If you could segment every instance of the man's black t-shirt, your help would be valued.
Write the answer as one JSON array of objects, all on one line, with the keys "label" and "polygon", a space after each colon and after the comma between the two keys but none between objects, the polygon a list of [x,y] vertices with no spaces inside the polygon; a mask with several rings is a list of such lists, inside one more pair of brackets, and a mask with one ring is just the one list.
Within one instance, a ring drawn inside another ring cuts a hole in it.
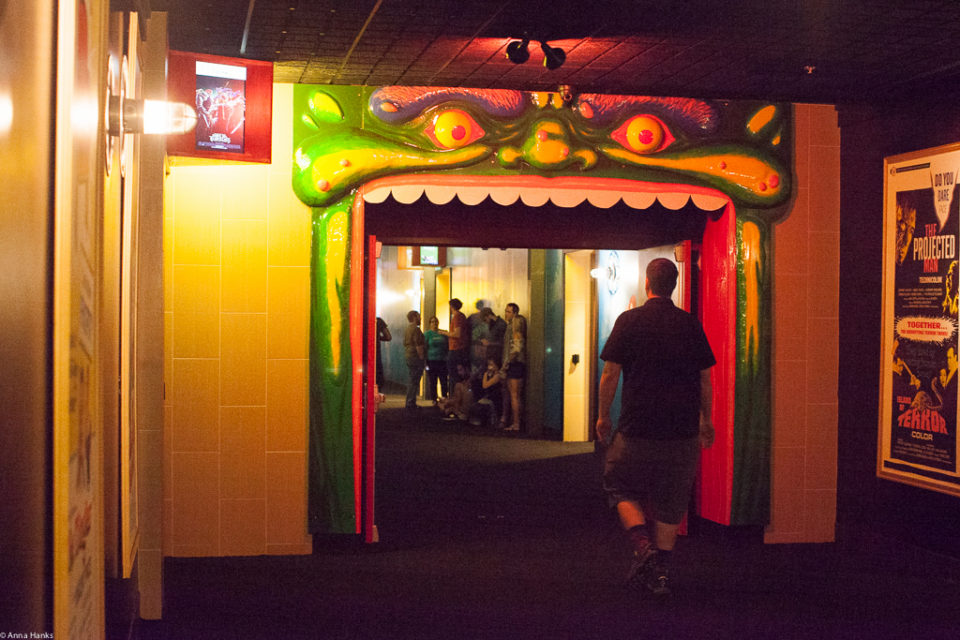
[{"label": "man's black t-shirt", "polygon": [[650,298],[642,307],[626,311],[619,316],[601,354],[603,361],[621,364],[623,373],[623,385],[618,430],[626,435],[661,440],[689,438],[699,434],[700,371],[713,366],[716,362],[700,322],[690,314],[674,306],[670,298]]}]

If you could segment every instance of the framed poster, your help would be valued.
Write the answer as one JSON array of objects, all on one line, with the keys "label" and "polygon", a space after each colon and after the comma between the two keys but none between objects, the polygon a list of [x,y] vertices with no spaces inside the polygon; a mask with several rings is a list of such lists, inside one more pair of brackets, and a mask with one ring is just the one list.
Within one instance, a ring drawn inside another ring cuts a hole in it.
[{"label": "framed poster", "polygon": [[[67,0],[57,4],[56,130],[54,144],[54,240],[52,246],[54,264],[52,341],[53,345],[53,418],[52,487],[53,523],[52,566],[53,638],[98,638],[104,635],[104,587],[102,429],[99,377],[99,318],[101,233],[98,212],[102,210],[101,153],[98,145],[102,132],[99,126],[100,91],[98,87],[107,3],[95,0]],[[13,638],[15,633],[0,633]]]},{"label": "framed poster", "polygon": [[957,244],[960,231],[957,184],[960,173],[960,143],[886,158],[884,171],[883,332],[881,358],[881,383],[877,470],[879,477],[960,496],[960,442],[957,437],[958,409],[958,292],[960,285]]},{"label": "framed poster", "polygon": [[186,134],[167,136],[167,150],[169,155],[194,157],[221,160],[266,163],[271,163],[272,127],[272,100],[273,66],[270,62],[170,50],[169,54],[168,73],[168,99],[193,106],[197,114],[197,126]]}]

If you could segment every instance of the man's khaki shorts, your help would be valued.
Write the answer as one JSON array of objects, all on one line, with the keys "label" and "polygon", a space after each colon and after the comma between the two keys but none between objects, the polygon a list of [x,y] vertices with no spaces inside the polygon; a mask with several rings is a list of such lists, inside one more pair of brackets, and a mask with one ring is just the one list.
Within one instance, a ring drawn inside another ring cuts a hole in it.
[{"label": "man's khaki shorts", "polygon": [[697,436],[680,440],[657,440],[629,437],[617,432],[606,453],[603,478],[603,486],[611,508],[624,501],[632,501],[644,508],[646,515],[657,521],[669,524],[679,524],[689,505],[693,484],[697,471],[700,452],[699,440]]}]

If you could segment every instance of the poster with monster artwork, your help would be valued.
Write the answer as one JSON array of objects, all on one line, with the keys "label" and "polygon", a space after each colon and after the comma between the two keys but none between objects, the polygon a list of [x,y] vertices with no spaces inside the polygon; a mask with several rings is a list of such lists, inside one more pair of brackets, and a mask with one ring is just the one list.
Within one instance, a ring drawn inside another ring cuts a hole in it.
[{"label": "poster with monster artwork", "polygon": [[958,235],[959,231],[957,181],[960,170],[960,150],[954,146],[887,158],[885,178],[884,336],[878,465],[878,476],[960,495],[960,474],[957,437],[958,381]]}]

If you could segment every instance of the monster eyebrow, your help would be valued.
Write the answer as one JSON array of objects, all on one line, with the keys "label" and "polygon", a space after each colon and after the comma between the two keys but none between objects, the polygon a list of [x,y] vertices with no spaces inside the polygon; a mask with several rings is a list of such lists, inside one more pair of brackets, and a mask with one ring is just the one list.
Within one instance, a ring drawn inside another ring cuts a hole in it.
[{"label": "monster eyebrow", "polygon": [[703,101],[686,98],[672,98],[640,96],[629,96],[594,94],[581,94],[578,99],[576,106],[581,115],[595,125],[604,126],[618,119],[624,114],[636,112],[638,108],[648,109],[657,114],[662,114],[685,129],[698,133],[710,133],[718,127],[718,117],[714,107]]},{"label": "monster eyebrow", "polygon": [[523,92],[514,90],[476,89],[461,88],[385,86],[374,91],[369,100],[370,111],[381,120],[390,124],[402,123],[412,119],[431,106],[451,100],[460,100],[480,109],[494,118],[510,118],[519,116],[524,108]]}]

